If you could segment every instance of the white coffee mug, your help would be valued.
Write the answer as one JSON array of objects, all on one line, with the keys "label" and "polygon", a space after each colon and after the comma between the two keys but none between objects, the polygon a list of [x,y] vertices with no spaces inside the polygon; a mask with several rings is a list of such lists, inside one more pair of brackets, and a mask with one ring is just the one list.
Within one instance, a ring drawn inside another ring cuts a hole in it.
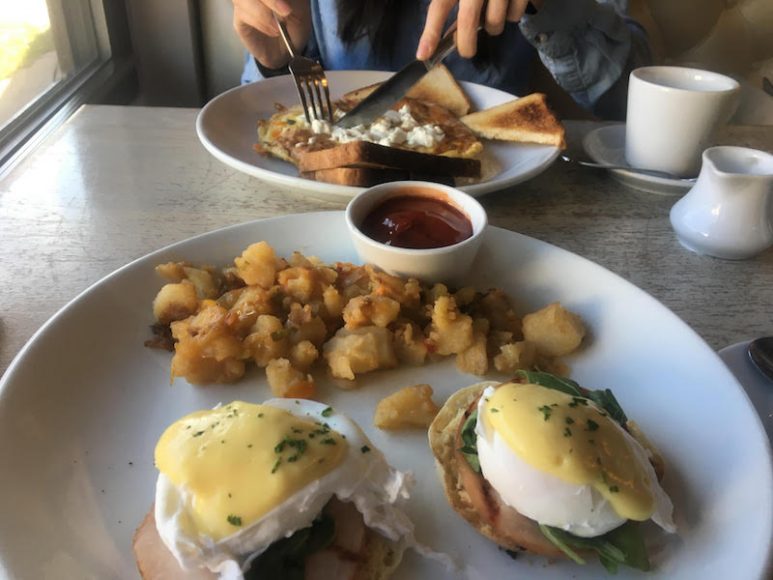
[{"label": "white coffee mug", "polygon": [[695,177],[700,169],[702,152],[712,144],[717,129],[726,123],[735,111],[738,101],[739,83],[730,77],[713,72],[690,68],[665,66],[653,66],[636,69],[630,73],[628,93],[625,150],[626,161],[633,167],[664,171],[685,177]]}]

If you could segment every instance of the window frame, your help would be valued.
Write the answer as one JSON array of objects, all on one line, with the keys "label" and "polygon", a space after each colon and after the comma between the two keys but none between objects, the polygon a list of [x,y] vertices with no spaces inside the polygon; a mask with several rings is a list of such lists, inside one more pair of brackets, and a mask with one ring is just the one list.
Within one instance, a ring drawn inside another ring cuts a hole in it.
[{"label": "window frame", "polygon": [[61,124],[84,103],[92,102],[129,103],[138,93],[137,75],[130,38],[125,0],[83,0],[77,4],[79,11],[91,10],[94,29],[86,34],[78,32],[93,23],[72,12],[76,3],[71,0],[47,0],[52,27],[57,23],[67,26],[68,35],[55,40],[58,54],[70,55],[86,50],[96,49],[97,56],[81,70],[57,83],[42,96],[21,112],[0,131],[0,177],[4,176],[21,158]]}]

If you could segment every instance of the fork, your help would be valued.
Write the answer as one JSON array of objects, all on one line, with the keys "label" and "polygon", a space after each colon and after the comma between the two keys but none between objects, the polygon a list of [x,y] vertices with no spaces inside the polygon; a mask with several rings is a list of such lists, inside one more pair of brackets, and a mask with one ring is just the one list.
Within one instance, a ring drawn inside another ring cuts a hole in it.
[{"label": "fork", "polygon": [[284,23],[274,12],[274,19],[291,58],[288,65],[289,70],[295,82],[306,120],[310,125],[313,120],[325,120],[333,123],[333,113],[329,94],[328,81],[323,68],[320,63],[312,59],[298,55],[292,43],[290,36]]}]

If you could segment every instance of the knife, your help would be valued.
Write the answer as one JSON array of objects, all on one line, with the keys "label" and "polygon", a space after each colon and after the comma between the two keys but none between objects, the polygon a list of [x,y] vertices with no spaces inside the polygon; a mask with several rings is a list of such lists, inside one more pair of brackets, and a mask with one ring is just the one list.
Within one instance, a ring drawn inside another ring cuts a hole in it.
[{"label": "knife", "polygon": [[381,85],[372,93],[344,116],[334,123],[335,127],[350,128],[361,124],[366,125],[382,114],[405,95],[413,85],[454,50],[456,45],[455,39],[456,23],[455,21],[445,33],[433,55],[425,61],[415,60],[396,73]]}]

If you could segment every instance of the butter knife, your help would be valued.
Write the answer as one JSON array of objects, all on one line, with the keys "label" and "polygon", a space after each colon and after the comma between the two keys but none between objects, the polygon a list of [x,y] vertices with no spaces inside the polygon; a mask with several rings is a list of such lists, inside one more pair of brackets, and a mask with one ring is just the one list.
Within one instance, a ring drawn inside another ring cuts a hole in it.
[{"label": "butter knife", "polygon": [[334,123],[335,127],[350,128],[361,124],[366,125],[381,115],[395,103],[401,99],[425,74],[449,55],[455,48],[456,44],[455,40],[456,22],[454,22],[445,33],[433,55],[425,61],[415,60],[393,75],[353,109]]}]

